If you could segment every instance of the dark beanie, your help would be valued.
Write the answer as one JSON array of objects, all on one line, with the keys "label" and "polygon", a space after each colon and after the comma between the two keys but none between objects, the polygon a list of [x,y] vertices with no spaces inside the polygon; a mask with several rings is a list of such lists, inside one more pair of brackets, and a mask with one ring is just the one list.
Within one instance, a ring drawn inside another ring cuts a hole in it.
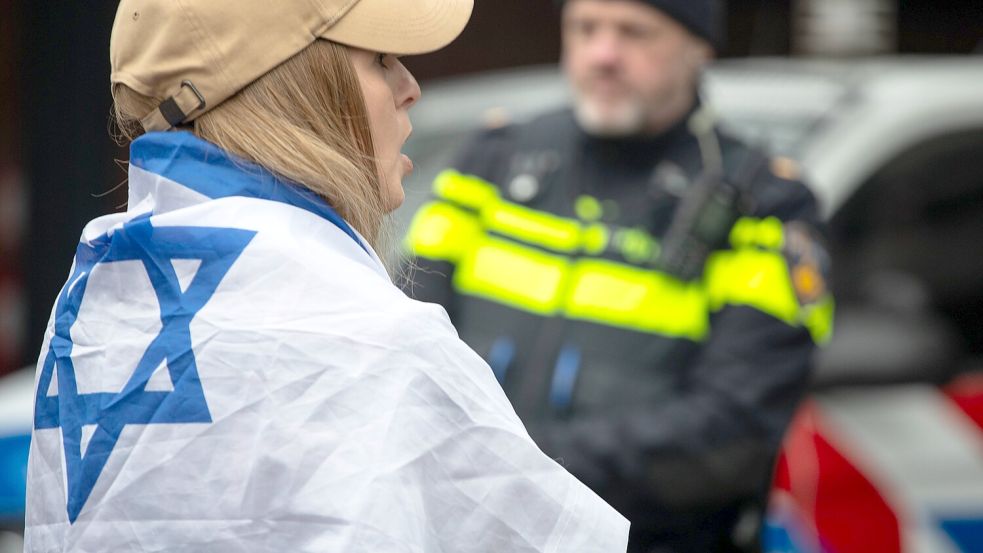
[{"label": "dark beanie", "polygon": [[[723,47],[725,40],[724,20],[725,12],[724,0],[635,0],[652,6],[660,10],[677,21],[694,34],[704,39],[718,50]],[[566,0],[557,0],[557,4],[562,6]]]}]

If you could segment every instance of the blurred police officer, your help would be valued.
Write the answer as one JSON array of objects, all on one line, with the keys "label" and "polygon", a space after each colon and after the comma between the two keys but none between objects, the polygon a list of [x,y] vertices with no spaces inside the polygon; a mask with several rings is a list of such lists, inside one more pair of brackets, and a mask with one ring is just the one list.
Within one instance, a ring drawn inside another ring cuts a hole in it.
[{"label": "blurred police officer", "polygon": [[435,182],[435,198],[415,216],[407,241],[419,266],[412,291],[417,298],[444,304],[464,339],[488,360],[538,444],[632,520],[632,551],[753,551],[773,462],[785,428],[805,390],[813,348],[829,335],[833,301],[825,289],[826,255],[815,238],[818,221],[814,198],[787,167],[719,131],[696,95],[701,71],[719,46],[722,9],[712,0],[566,0],[562,11],[563,65],[573,91],[573,108],[543,115],[529,123],[484,131]]}]

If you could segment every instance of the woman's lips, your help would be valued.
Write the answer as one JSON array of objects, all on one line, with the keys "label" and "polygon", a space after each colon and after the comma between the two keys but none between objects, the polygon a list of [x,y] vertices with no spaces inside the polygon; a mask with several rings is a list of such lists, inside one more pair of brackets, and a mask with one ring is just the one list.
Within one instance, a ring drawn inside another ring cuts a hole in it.
[{"label": "woman's lips", "polygon": [[401,154],[402,165],[403,165],[405,175],[408,175],[412,173],[414,169],[414,165],[411,159],[405,154]]}]

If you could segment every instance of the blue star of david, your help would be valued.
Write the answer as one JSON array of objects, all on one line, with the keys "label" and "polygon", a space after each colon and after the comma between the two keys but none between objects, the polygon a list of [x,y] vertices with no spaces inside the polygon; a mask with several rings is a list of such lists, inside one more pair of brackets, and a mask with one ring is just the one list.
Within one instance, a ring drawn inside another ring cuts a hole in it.
[{"label": "blue star of david", "polygon": [[[54,331],[38,382],[34,425],[36,429],[61,428],[66,462],[68,491],[67,512],[71,524],[77,519],[126,425],[189,423],[208,423],[212,420],[200,381],[192,348],[190,324],[195,315],[205,306],[230,268],[256,233],[239,229],[202,227],[153,227],[146,215],[133,220],[111,234],[78,246],[73,273],[58,298],[54,315]],[[79,394],[72,357],[73,344],[70,331],[77,319],[91,271],[99,264],[119,261],[140,261],[148,275],[160,307],[161,330],[141,357],[131,376],[119,393]],[[181,287],[171,260],[200,260],[200,267],[184,292]],[[146,390],[148,379],[165,362],[174,390],[163,392]],[[82,429],[86,425],[97,425],[85,451],[81,451]],[[46,394],[57,369],[57,396]]]}]

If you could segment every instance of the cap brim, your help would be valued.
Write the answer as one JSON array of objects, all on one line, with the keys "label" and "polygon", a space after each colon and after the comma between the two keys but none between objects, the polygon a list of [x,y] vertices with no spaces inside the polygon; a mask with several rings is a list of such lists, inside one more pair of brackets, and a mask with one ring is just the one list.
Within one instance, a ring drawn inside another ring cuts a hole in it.
[{"label": "cap brim", "polygon": [[360,0],[334,25],[321,35],[322,38],[363,49],[399,55],[423,54],[443,48],[461,33],[469,20],[473,7],[473,0]]}]

